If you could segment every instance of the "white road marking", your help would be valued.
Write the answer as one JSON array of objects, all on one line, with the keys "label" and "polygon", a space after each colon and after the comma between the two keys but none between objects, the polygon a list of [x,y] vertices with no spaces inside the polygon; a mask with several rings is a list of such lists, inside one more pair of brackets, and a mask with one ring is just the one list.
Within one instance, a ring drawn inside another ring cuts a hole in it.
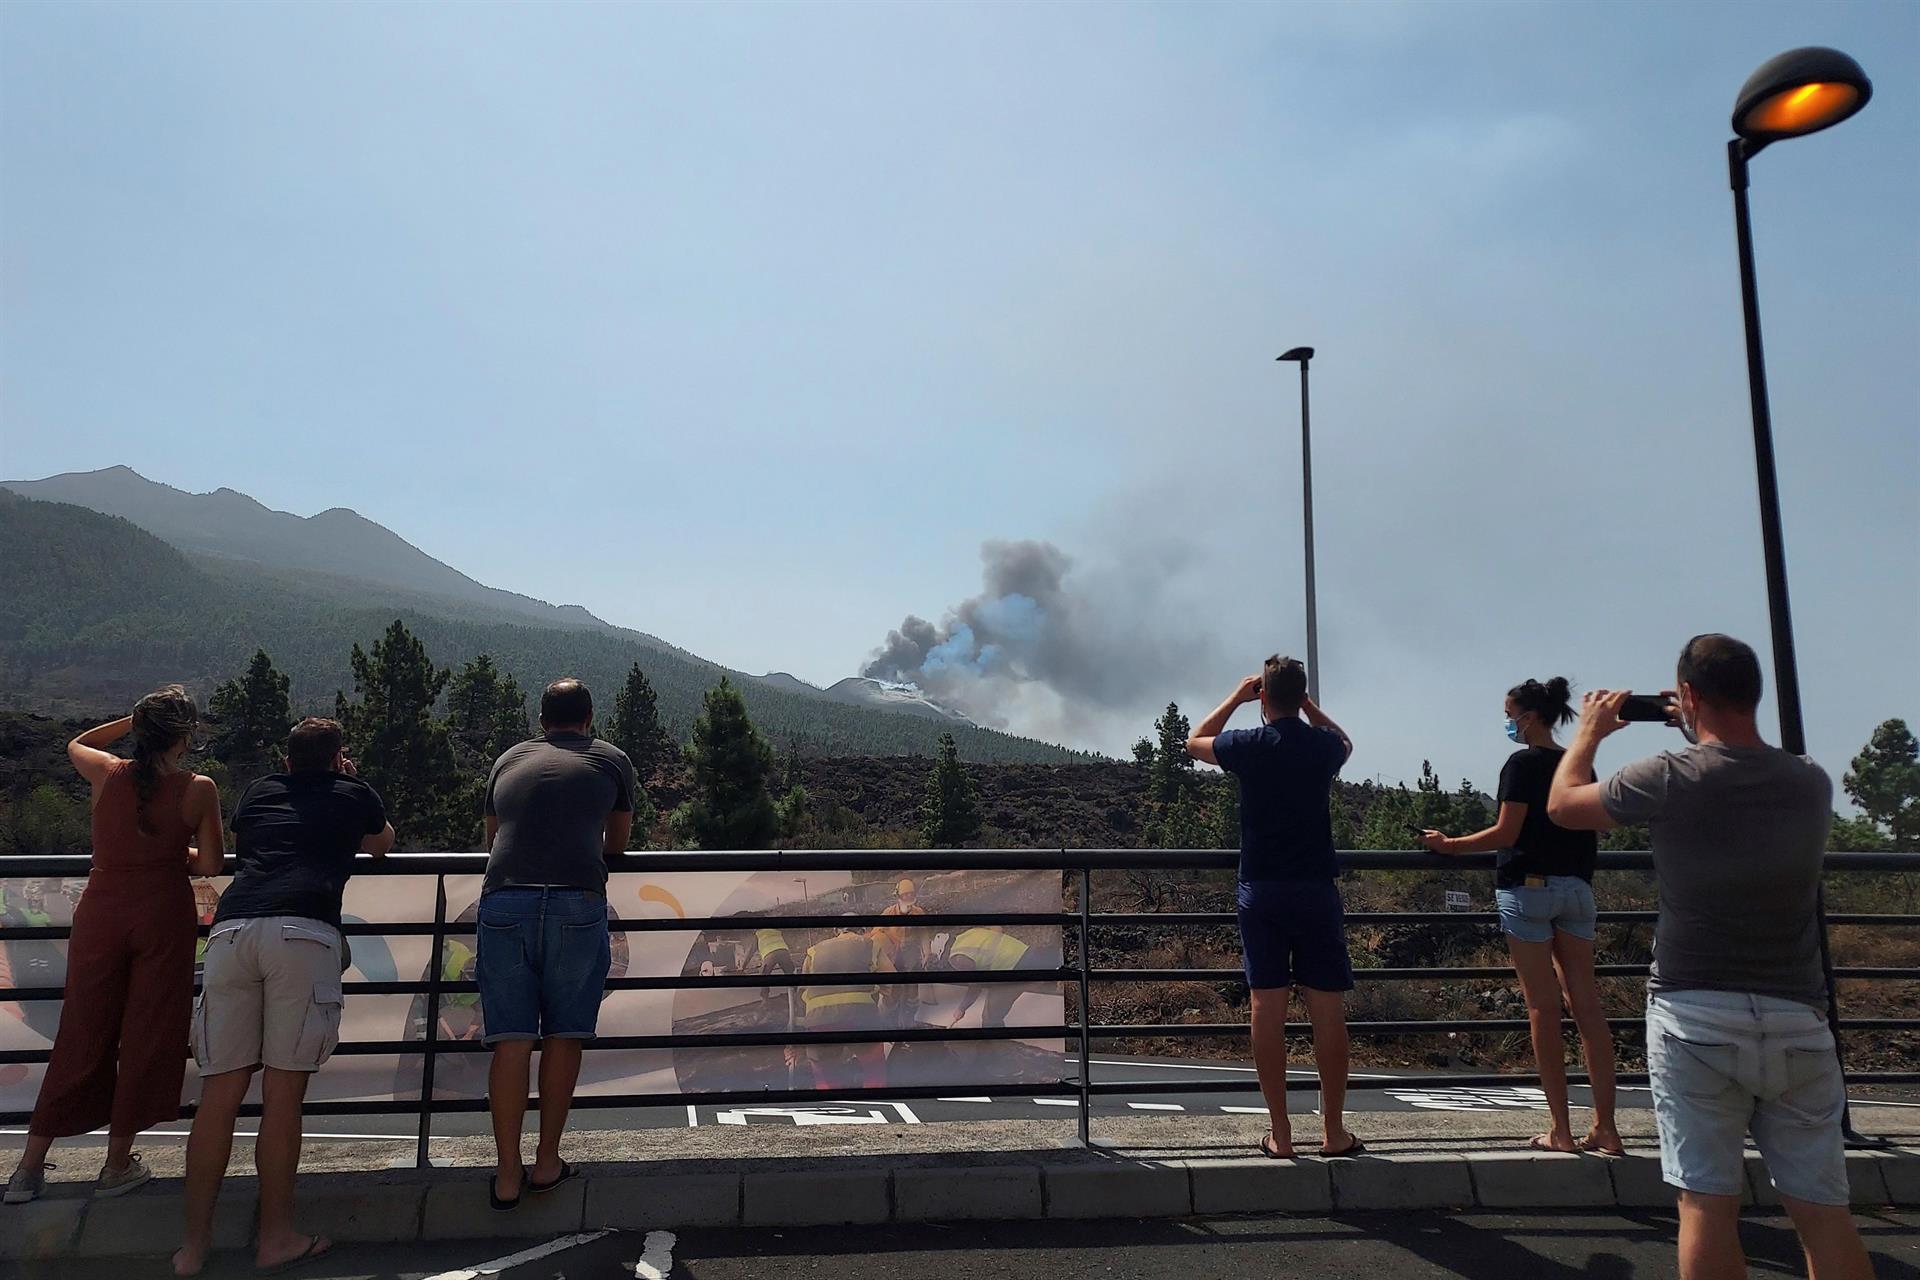
[{"label": "white road marking", "polygon": [[981,1104],[990,1103],[994,1100],[989,1097],[942,1097],[934,1100],[941,1102],[958,1103],[970,1103]]},{"label": "white road marking", "polygon": [[688,1127],[697,1127],[698,1123],[697,1108],[695,1104],[688,1104],[686,1108]]},{"label": "white road marking", "polygon": [[635,1280],[667,1280],[673,1269],[672,1252],[677,1239],[673,1231],[655,1230],[645,1236],[643,1255],[635,1264]]},{"label": "white road marking", "polygon": [[1235,1114],[1266,1115],[1270,1114],[1268,1108],[1225,1105],[1220,1107],[1221,1112]]},{"label": "white road marking", "polygon": [[1164,1103],[1128,1102],[1127,1106],[1132,1109],[1146,1111],[1162,1111],[1181,1112],[1185,1110],[1184,1106],[1180,1104]]},{"label": "white road marking", "polygon": [[494,1275],[591,1242],[610,1234],[608,1230],[602,1230],[565,1236],[508,1256],[476,1264],[472,1267],[447,1271],[428,1277],[427,1280],[476,1280],[480,1277]]},{"label": "white road marking", "polygon": [[1031,1100],[1035,1105],[1052,1106],[1077,1107],[1080,1103],[1075,1099],[1041,1098],[1035,1098]]}]

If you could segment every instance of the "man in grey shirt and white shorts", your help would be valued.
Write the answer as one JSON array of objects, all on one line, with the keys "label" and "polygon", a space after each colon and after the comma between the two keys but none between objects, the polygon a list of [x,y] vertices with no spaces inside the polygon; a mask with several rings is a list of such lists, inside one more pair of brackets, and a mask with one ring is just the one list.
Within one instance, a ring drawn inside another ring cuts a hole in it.
[{"label": "man in grey shirt and white shorts", "polygon": [[1871,1280],[1871,1265],[1851,1217],[1842,1128],[1845,1092],[1834,1039],[1825,1016],[1827,997],[1819,946],[1817,898],[1831,814],[1832,782],[1815,762],[1764,743],[1755,720],[1762,675],[1753,649],[1732,637],[1708,633],[1689,640],[1679,659],[1673,718],[1691,745],[1630,764],[1603,782],[1587,783],[1598,742],[1619,729],[1626,692],[1587,693],[1580,726],[1555,775],[1548,805],[1550,819],[1564,828],[1598,830],[1645,822],[1650,833],[1660,900],[1647,1012],[1648,1060],[1665,1180],[1679,1189],[1681,1280],[1746,1275],[1737,1226],[1744,1184],[1744,1141],[1751,1132],[1819,1280]]}]

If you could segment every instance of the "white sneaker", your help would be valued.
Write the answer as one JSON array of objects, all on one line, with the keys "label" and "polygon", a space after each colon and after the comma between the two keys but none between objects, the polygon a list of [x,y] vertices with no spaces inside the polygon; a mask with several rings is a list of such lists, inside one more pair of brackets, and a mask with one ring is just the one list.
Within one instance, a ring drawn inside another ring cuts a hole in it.
[{"label": "white sneaker", "polygon": [[44,1163],[35,1169],[22,1164],[11,1176],[0,1202],[9,1205],[25,1204],[36,1200],[43,1193],[46,1171],[55,1167],[49,1163]]},{"label": "white sneaker", "polygon": [[124,1195],[137,1189],[151,1179],[151,1172],[144,1164],[138,1153],[131,1153],[128,1167],[117,1172],[103,1167],[94,1192],[95,1198],[109,1198]]}]

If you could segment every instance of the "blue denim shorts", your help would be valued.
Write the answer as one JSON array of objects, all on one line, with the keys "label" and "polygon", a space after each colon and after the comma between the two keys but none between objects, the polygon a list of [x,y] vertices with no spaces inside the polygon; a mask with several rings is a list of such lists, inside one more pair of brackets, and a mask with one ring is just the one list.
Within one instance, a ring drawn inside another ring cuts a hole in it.
[{"label": "blue denim shorts", "polygon": [[1737,1196],[1745,1194],[1745,1139],[1750,1133],[1781,1196],[1812,1204],[1835,1206],[1850,1203],[1842,1124],[1846,1093],[1833,1037],[1821,1009],[1783,998],[1724,991],[1684,990],[1657,993],[1649,998],[1646,1022],[1649,1075],[1660,1142],[1663,1178],[1669,1184],[1701,1194]]},{"label": "blue denim shorts", "polygon": [[1545,886],[1522,886],[1497,888],[1496,899],[1501,926],[1506,934],[1526,942],[1543,943],[1552,941],[1556,930],[1590,942],[1595,937],[1597,910],[1591,884],[1576,876],[1547,876]]},{"label": "blue denim shorts", "polygon": [[580,889],[511,887],[484,894],[478,907],[476,976],[482,1010],[485,1043],[551,1038],[593,1039],[611,960],[607,902],[602,895]]},{"label": "blue denim shorts", "polygon": [[1251,990],[1285,989],[1296,985],[1317,991],[1338,992],[1353,990],[1354,982],[1344,929],[1344,912],[1338,886],[1331,882],[1240,882],[1237,903],[1246,978]]}]

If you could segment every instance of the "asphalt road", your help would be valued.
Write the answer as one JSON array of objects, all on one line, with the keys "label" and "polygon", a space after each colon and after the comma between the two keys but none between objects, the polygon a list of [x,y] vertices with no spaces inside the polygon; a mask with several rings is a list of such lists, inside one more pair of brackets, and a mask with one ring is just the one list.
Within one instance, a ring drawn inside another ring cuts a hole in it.
[{"label": "asphalt road", "polygon": [[[1250,1276],[1295,1275],[1331,1280],[1613,1280],[1674,1276],[1674,1219],[1661,1213],[1472,1213],[1408,1212],[1323,1218],[1264,1215],[1206,1219],[693,1231],[609,1234],[578,1243],[543,1241],[345,1247],[294,1274],[307,1280],[641,1280],[908,1280],[989,1274],[999,1280],[1245,1280]],[[1880,1280],[1920,1280],[1920,1213],[1869,1214],[1860,1219]],[[1791,1226],[1783,1216],[1759,1215],[1743,1222],[1743,1236],[1757,1277],[1803,1274]],[[25,1280],[120,1280],[144,1274],[165,1275],[164,1263],[117,1260],[0,1267],[0,1276]],[[253,1275],[249,1254],[220,1255],[205,1274],[214,1280]]]},{"label": "asphalt road", "polygon": [[[836,1124],[931,1123],[949,1120],[1018,1120],[1072,1115],[1076,1103],[1072,1098],[1035,1096],[989,1099],[970,1096],[958,1088],[952,1096],[907,1102],[836,1103],[824,1095],[821,1104],[783,1107],[699,1106],[576,1110],[570,1125],[573,1130],[632,1130],[732,1124]],[[1247,1088],[1233,1092],[1118,1095],[1095,1098],[1095,1115],[1265,1113],[1250,1063],[1123,1057],[1094,1058],[1093,1078],[1098,1081],[1191,1081],[1244,1080]],[[1545,1109],[1544,1095],[1534,1086],[1450,1088],[1431,1081],[1350,1090],[1347,1108],[1353,1112],[1492,1112]],[[413,1138],[410,1118],[390,1116],[312,1118],[307,1125],[309,1139]],[[440,1136],[483,1135],[489,1130],[482,1114],[451,1114],[436,1117],[434,1132]],[[1295,1090],[1288,1099],[1291,1113],[1312,1114],[1318,1106],[1317,1092]],[[1920,1094],[1882,1092],[1873,1104],[1920,1107]],[[1650,1097],[1644,1089],[1622,1088],[1618,1104],[1624,1108],[1647,1108]],[[187,1125],[181,1124],[150,1132],[142,1141],[184,1140]],[[1355,1075],[1374,1081],[1390,1081],[1405,1073],[1359,1071]],[[1587,1090],[1576,1087],[1571,1096],[1575,1107],[1588,1105]],[[1077,1057],[1063,1060],[1063,1075],[1078,1072]],[[1311,1080],[1312,1071],[1295,1071],[1293,1077]],[[17,1138],[17,1129],[0,1132]]]}]

